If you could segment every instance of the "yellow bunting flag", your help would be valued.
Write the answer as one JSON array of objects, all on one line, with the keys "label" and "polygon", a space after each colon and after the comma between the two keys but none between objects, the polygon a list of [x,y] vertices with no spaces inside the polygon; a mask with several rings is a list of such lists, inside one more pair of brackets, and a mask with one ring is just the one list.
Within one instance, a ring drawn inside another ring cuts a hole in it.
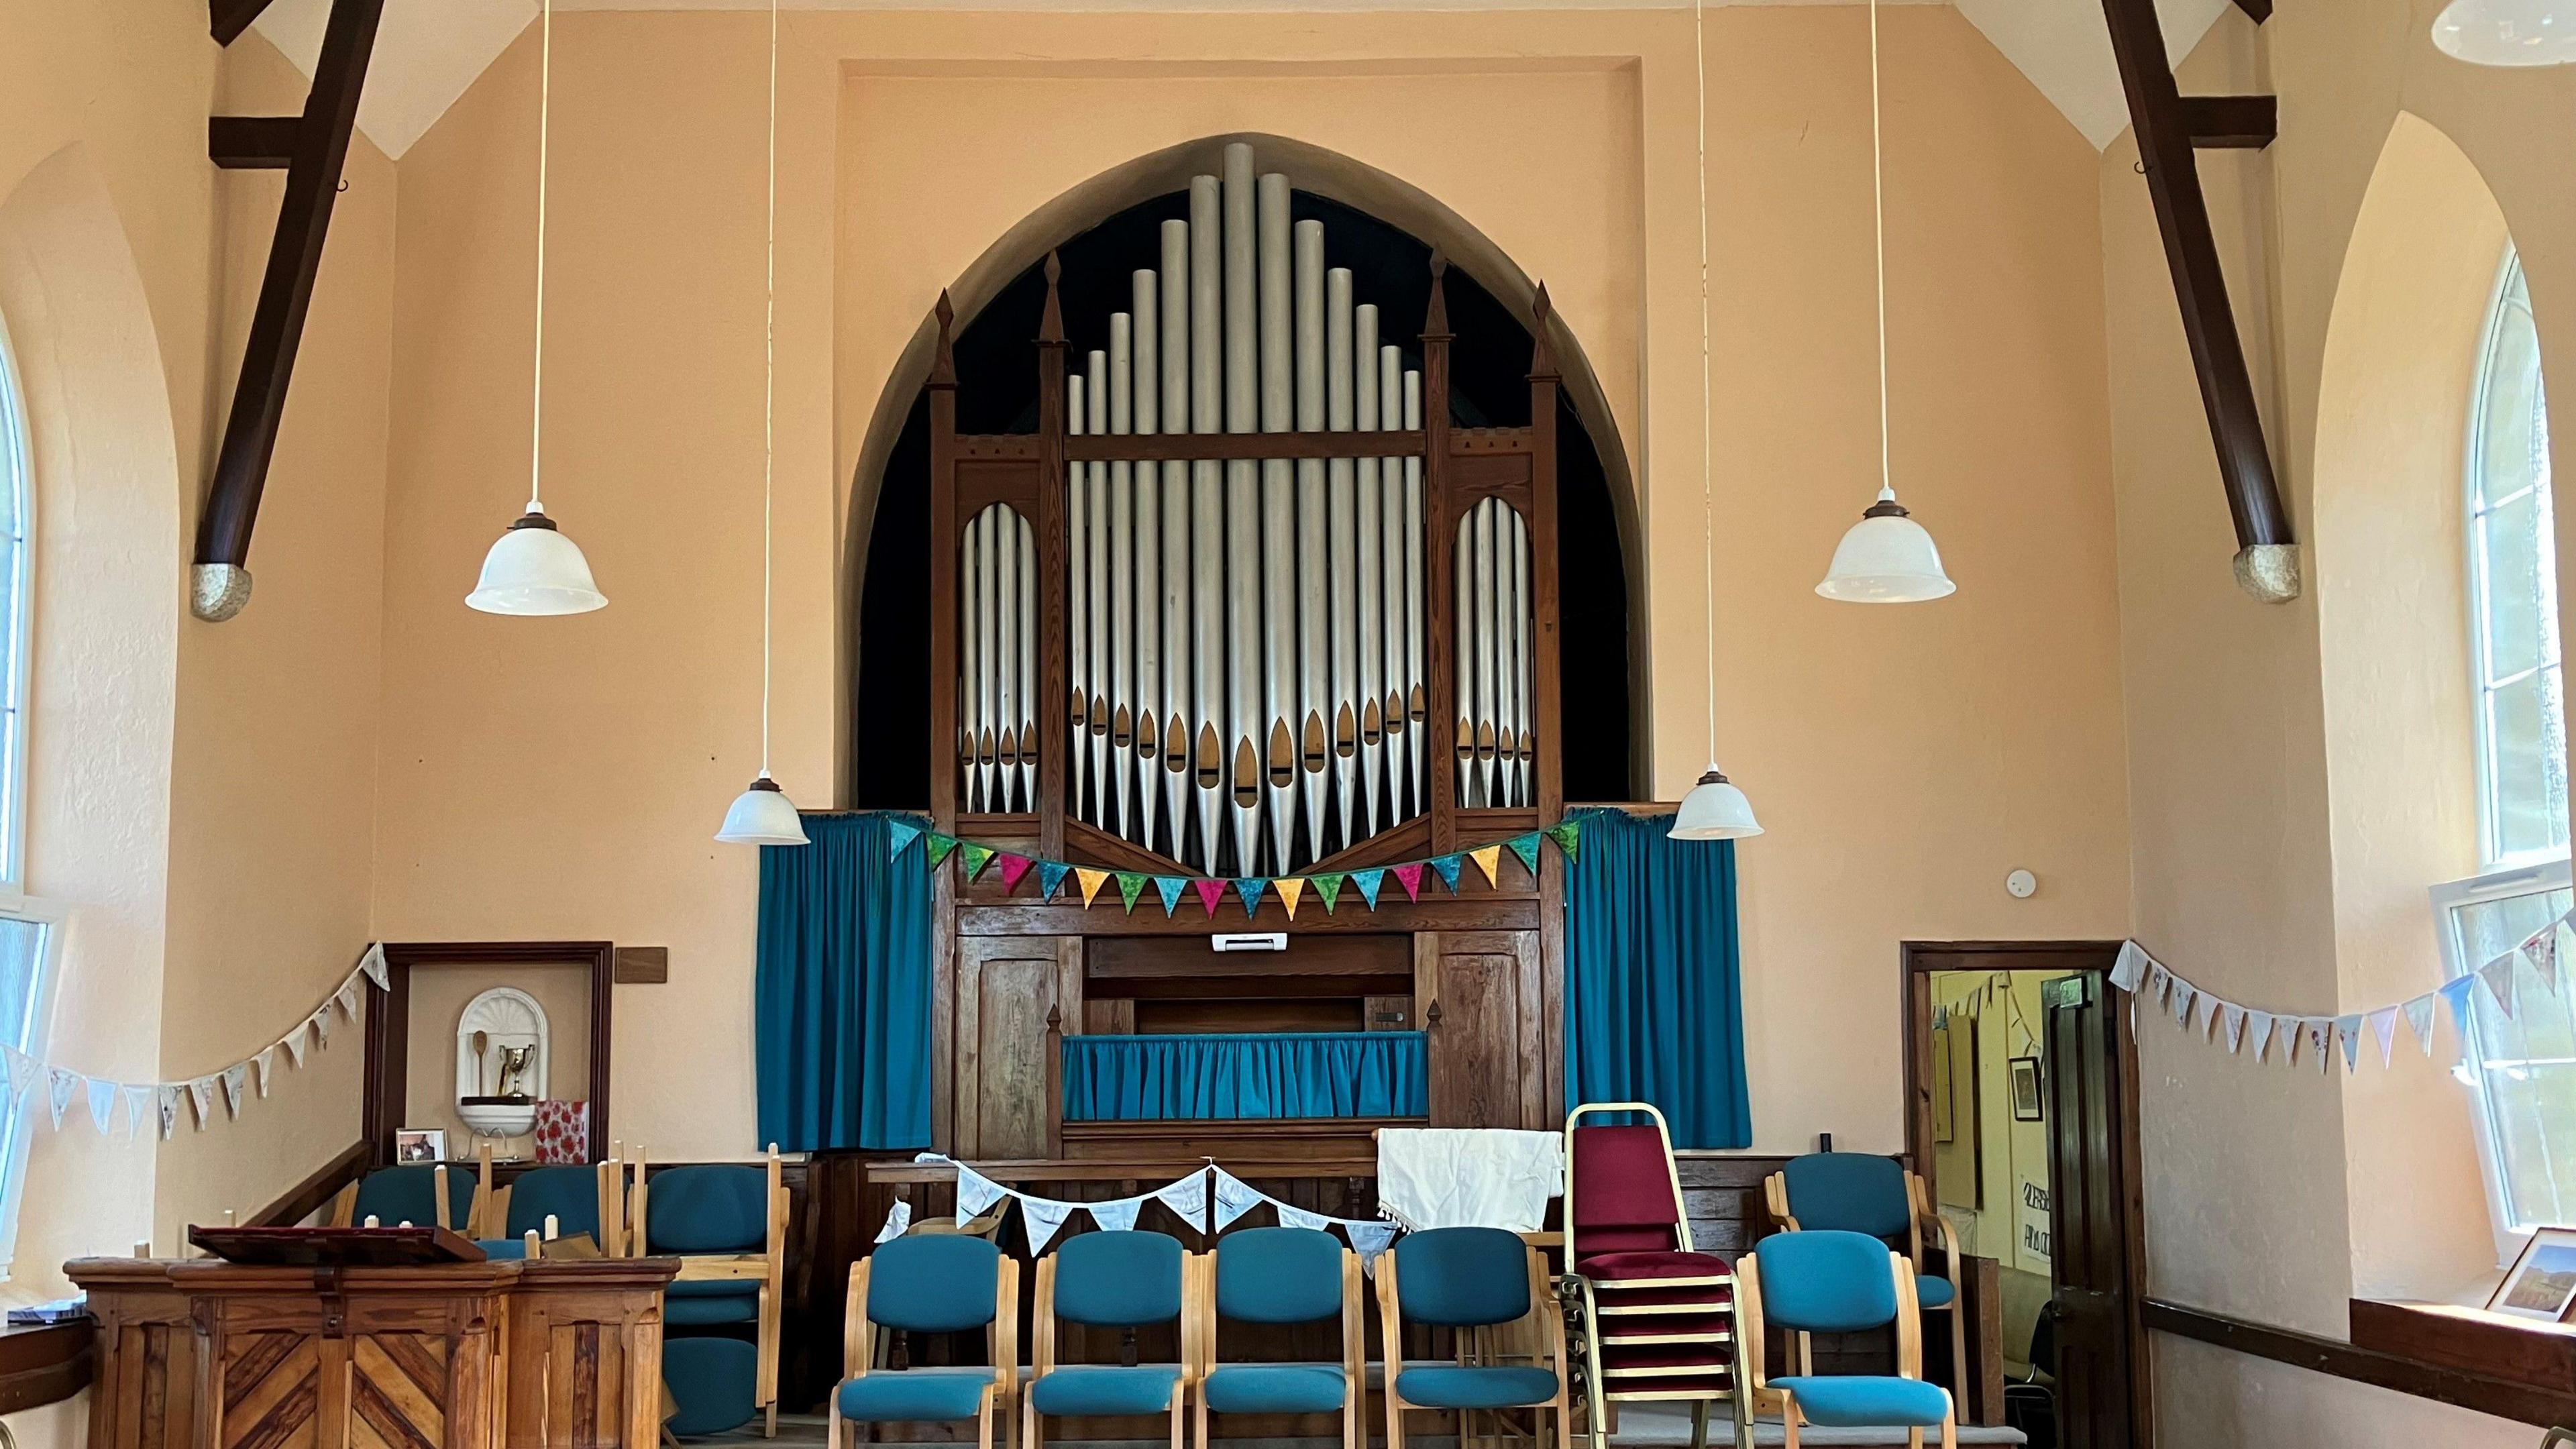
[{"label": "yellow bunting flag", "polygon": [[1470,859],[1474,861],[1488,880],[1489,885],[1498,886],[1499,860],[1502,846],[1498,843],[1468,852]]},{"label": "yellow bunting flag", "polygon": [[1289,919],[1293,921],[1306,881],[1302,878],[1279,878],[1273,881],[1273,885],[1283,902]]},{"label": "yellow bunting flag", "polygon": [[1110,879],[1110,872],[1078,867],[1075,869],[1084,906],[1088,908],[1098,893]]}]

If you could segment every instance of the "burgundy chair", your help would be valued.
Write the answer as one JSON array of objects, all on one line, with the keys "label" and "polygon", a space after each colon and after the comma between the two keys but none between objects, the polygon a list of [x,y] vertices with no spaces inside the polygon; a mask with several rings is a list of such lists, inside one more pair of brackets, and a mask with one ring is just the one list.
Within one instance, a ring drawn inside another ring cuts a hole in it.
[{"label": "burgundy chair", "polygon": [[[1737,1443],[1751,1443],[1745,1403],[1734,1389],[1734,1273],[1727,1259],[1694,1250],[1664,1117],[1648,1103],[1585,1103],[1570,1112],[1565,1130],[1567,1263],[1577,1284],[1588,1363],[1589,1432],[1593,1449],[1608,1449],[1608,1403],[1623,1401],[1687,1401],[1693,1405],[1694,1449],[1704,1449],[1709,1403],[1727,1400],[1737,1424]],[[1585,1118],[1635,1113],[1647,1120],[1639,1125],[1580,1125]]]}]

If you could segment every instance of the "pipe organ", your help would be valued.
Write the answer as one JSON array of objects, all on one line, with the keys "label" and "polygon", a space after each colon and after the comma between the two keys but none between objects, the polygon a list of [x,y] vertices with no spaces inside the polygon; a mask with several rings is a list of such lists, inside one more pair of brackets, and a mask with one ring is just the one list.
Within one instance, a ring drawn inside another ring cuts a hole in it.
[{"label": "pipe organ", "polygon": [[1555,818],[1554,379],[1541,289],[1529,428],[1452,429],[1439,260],[1419,333],[1361,294],[1321,220],[1293,220],[1289,177],[1257,173],[1251,146],[1235,144],[1187,189],[1186,215],[1167,220],[1120,290],[1127,302],[1086,337],[1065,335],[1056,260],[1049,258],[1037,435],[958,435],[946,299],[933,374],[933,657],[936,815],[994,817],[1029,828],[1051,854],[1168,873],[1255,877],[1416,857],[1476,835],[1472,811]]}]

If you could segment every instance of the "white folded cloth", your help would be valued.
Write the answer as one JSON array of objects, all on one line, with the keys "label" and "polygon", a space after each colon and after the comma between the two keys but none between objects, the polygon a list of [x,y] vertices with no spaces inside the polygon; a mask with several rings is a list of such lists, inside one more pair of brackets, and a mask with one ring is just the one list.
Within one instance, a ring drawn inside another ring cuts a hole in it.
[{"label": "white folded cloth", "polygon": [[1563,1191],[1562,1137],[1557,1133],[1493,1129],[1389,1129],[1378,1131],[1378,1195],[1381,1214],[1412,1231],[1455,1226],[1489,1226],[1518,1233],[1542,1228],[1549,1199]]}]

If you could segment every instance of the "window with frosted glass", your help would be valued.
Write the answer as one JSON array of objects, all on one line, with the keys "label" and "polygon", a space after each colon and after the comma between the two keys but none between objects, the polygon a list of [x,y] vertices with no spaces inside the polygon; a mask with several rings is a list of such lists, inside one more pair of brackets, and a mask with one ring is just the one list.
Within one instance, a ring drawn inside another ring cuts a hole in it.
[{"label": "window with frosted glass", "polygon": [[2474,402],[2468,463],[2469,543],[2483,853],[2490,865],[2563,852],[2568,844],[2567,761],[2546,413],[2537,336],[2521,266],[2509,255],[2486,333]]}]

